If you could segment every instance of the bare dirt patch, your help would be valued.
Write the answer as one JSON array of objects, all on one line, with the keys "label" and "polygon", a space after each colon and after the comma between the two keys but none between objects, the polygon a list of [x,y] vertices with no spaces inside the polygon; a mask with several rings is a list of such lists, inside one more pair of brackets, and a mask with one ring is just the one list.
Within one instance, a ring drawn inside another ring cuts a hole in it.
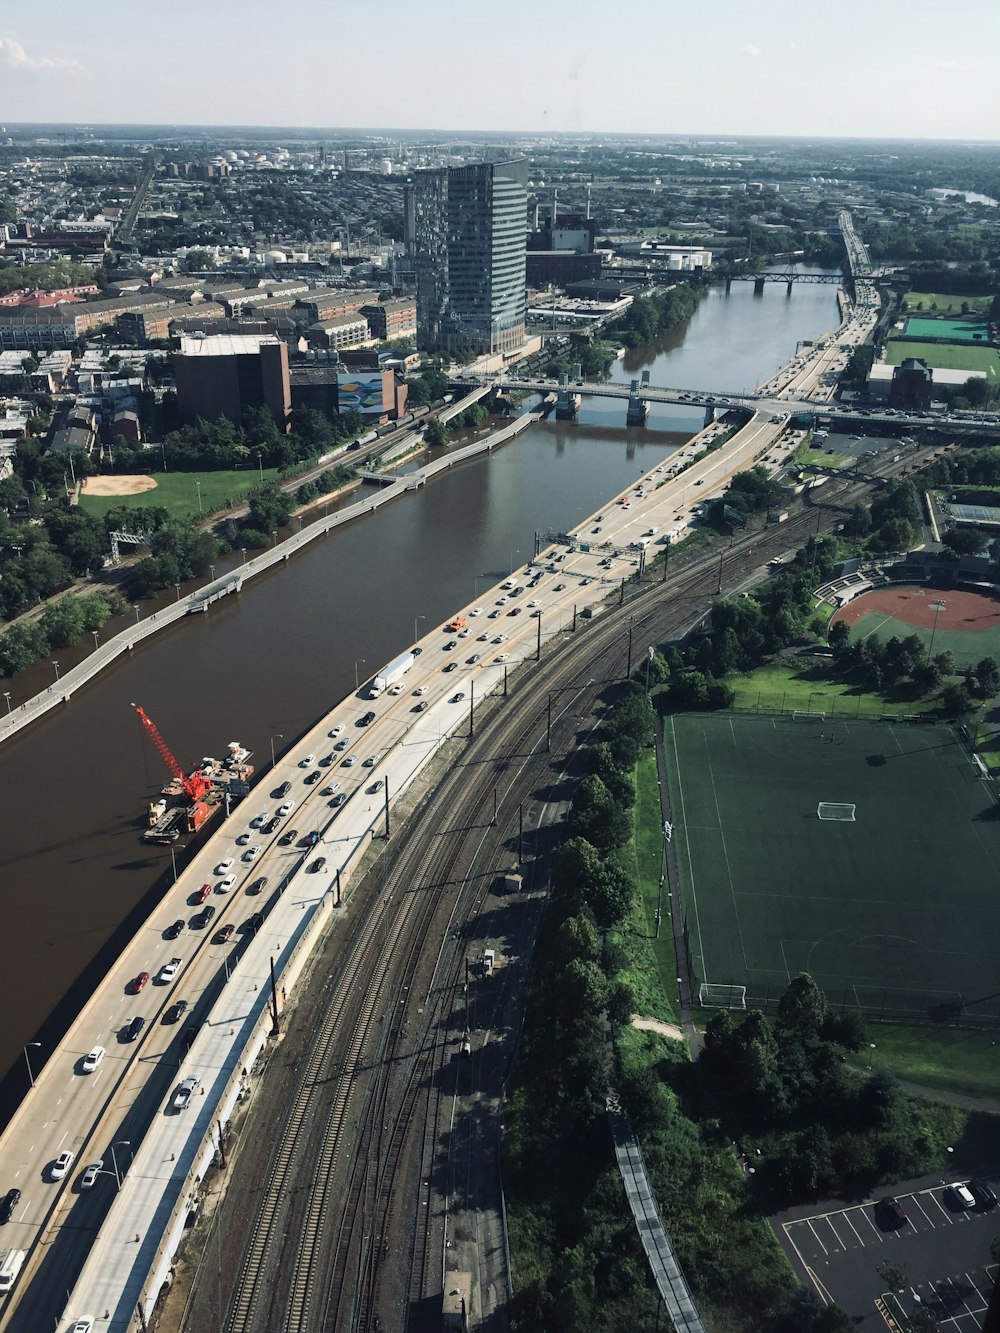
[{"label": "bare dirt patch", "polygon": [[135,475],[107,476],[86,477],[82,485],[82,493],[93,496],[115,496],[139,494],[157,487],[157,482],[152,476],[141,474]]},{"label": "bare dirt patch", "polygon": [[975,631],[991,628],[1000,623],[1000,602],[988,596],[951,588],[941,591],[931,588],[897,585],[865,593],[854,599],[832,618],[833,622],[842,620],[853,626],[866,614],[877,613],[917,628],[963,631]]},{"label": "bare dirt patch", "polygon": [[677,1025],[650,1018],[643,1017],[639,1015],[633,1015],[631,1019],[631,1025],[640,1030],[657,1032],[661,1035],[677,1040],[684,1041],[683,1031]]}]

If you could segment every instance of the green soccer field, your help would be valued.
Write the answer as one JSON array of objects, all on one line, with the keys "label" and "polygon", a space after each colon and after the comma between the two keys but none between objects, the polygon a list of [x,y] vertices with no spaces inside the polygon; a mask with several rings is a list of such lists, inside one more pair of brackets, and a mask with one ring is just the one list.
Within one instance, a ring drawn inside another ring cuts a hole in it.
[{"label": "green soccer field", "polygon": [[[834,1004],[860,1008],[874,1018],[956,1017],[1000,1021],[1000,819],[990,791],[950,726],[787,719],[717,714],[668,717],[664,734],[674,844],[695,982],[746,985],[748,1006],[776,999],[791,978],[803,970],[812,974]],[[855,806],[853,822],[819,818],[820,802]]]}]

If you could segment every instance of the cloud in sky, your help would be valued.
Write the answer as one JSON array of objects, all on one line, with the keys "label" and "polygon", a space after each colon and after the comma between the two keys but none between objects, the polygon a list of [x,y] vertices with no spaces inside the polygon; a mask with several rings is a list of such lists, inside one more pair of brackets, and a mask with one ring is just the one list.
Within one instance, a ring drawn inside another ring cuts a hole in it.
[{"label": "cloud in sky", "polygon": [[982,71],[983,66],[973,63],[966,63],[951,59],[940,59],[936,61],[936,66],[939,70],[950,73],[977,73]]},{"label": "cloud in sky", "polygon": [[29,55],[21,43],[12,38],[0,36],[0,63],[12,69],[32,71],[70,71],[83,72],[83,65],[74,58],[65,58]]},{"label": "cloud in sky", "polygon": [[742,48],[743,54],[753,57],[758,57],[762,54],[760,48],[752,43],[748,43]]}]

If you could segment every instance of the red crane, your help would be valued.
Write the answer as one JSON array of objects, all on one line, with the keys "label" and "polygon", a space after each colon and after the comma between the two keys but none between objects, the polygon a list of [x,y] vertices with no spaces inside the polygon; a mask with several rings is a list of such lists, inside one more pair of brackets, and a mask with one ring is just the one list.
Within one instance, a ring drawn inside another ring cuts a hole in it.
[{"label": "red crane", "polygon": [[196,801],[203,797],[210,789],[211,783],[199,769],[189,775],[185,774],[155,724],[141,706],[132,704],[143,726],[151,738],[167,767],[192,801]]}]

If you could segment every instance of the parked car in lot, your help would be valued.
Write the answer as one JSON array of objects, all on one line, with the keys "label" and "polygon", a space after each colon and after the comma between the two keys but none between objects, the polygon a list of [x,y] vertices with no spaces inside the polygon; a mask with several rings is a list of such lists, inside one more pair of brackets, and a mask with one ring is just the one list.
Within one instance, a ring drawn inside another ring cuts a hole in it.
[{"label": "parked car in lot", "polygon": [[899,1227],[908,1223],[908,1217],[903,1207],[894,1196],[884,1196],[879,1201],[876,1207],[888,1224],[893,1227]]},{"label": "parked car in lot", "polygon": [[945,1193],[947,1200],[952,1207],[958,1210],[966,1210],[975,1208],[976,1200],[973,1194],[965,1184],[952,1184],[946,1188]]},{"label": "parked car in lot", "polygon": [[975,1200],[977,1207],[984,1211],[996,1207],[998,1201],[996,1192],[989,1184],[979,1179],[973,1179],[968,1182],[968,1188]]}]

